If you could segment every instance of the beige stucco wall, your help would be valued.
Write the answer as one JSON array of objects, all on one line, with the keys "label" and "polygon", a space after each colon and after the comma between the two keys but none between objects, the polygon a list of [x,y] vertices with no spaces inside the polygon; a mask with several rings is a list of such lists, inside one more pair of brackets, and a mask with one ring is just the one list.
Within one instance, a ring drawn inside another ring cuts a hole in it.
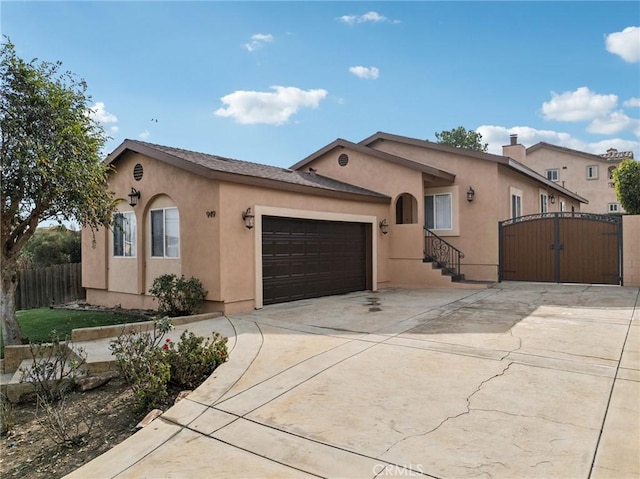
[{"label": "beige stucco wall", "polygon": [[[609,213],[608,204],[618,202],[616,194],[609,177],[608,168],[612,166],[617,166],[620,162],[613,162],[574,155],[570,153],[547,148],[540,148],[534,151],[529,151],[521,162],[544,176],[547,169],[558,169],[558,184],[588,200],[590,204],[584,204],[580,207],[582,212],[601,214]],[[597,179],[587,179],[587,166],[597,165],[599,174]]]},{"label": "beige stucco wall", "polygon": [[[122,210],[132,210],[136,213],[137,231],[137,253],[135,258],[113,258],[112,232],[101,229],[96,236],[95,249],[89,241],[83,241],[83,284],[87,289],[87,301],[99,304],[118,304],[130,308],[153,308],[148,292],[154,277],[167,273],[198,277],[208,291],[207,300],[213,302],[220,301],[220,282],[218,254],[218,220],[207,217],[207,211],[218,211],[218,186],[215,182],[139,154],[129,153],[117,163],[117,174],[111,174],[110,187],[118,200],[122,200],[118,207]],[[170,258],[150,258],[150,209],[175,205],[179,209],[180,239],[180,257],[176,259]],[[128,194],[133,186],[142,194],[138,204],[132,209],[128,204]],[[141,181],[133,179],[133,168],[138,162],[143,166],[144,172]],[[128,294],[116,296],[96,292],[92,289]],[[90,238],[90,233],[84,230],[83,238]]]},{"label": "beige stucco wall", "polygon": [[622,217],[623,221],[623,285],[630,286],[640,287],[640,240],[640,215],[625,215]]}]

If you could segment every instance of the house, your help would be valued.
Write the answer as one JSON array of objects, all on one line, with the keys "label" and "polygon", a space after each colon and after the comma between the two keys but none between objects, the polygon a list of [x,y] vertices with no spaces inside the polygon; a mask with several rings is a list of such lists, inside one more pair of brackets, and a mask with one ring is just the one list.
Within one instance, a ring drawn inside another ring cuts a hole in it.
[{"label": "house", "polygon": [[578,194],[588,200],[588,204],[582,207],[582,211],[596,214],[619,213],[624,212],[618,201],[613,185],[612,173],[624,159],[633,158],[633,152],[619,152],[615,149],[610,149],[604,154],[596,155],[541,142],[527,148],[517,143],[517,135],[511,135],[511,144],[503,148],[503,154],[512,158],[528,166],[549,179]]},{"label": "house", "polygon": [[89,304],[120,305],[125,308],[155,308],[148,291],[155,277],[167,273],[199,278],[208,292],[205,309],[233,313],[261,307],[267,304],[319,296],[396,286],[421,287],[456,287],[456,280],[495,282],[498,277],[498,221],[543,211],[557,211],[560,205],[577,212],[585,199],[551,181],[511,158],[455,148],[444,145],[380,132],[358,143],[338,139],[287,169],[126,139],[105,161],[114,168],[109,183],[119,202],[113,229],[83,230],[83,281]]}]

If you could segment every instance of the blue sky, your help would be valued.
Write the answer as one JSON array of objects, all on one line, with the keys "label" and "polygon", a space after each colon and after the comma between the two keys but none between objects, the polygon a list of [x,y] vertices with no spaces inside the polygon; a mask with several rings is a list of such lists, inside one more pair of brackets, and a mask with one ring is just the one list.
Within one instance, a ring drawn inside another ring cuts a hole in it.
[{"label": "blue sky", "polygon": [[461,126],[479,131],[497,154],[513,132],[526,147],[541,141],[601,154],[611,147],[640,154],[640,3],[636,2],[62,2],[1,2],[1,31],[11,39],[21,57],[63,62],[64,67],[86,80],[93,99],[94,112],[112,138],[106,146],[106,154],[127,137],[271,165],[289,166],[339,137],[356,142],[378,131],[433,140],[436,132]]}]

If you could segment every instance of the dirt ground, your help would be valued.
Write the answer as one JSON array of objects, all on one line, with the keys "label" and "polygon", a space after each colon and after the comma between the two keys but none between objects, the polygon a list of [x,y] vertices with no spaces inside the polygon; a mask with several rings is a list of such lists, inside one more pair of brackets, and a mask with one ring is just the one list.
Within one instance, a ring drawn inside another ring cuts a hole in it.
[{"label": "dirt ground", "polygon": [[[8,418],[13,425],[8,432],[0,438],[0,476],[4,479],[17,478],[53,479],[62,477],[110,449],[134,433],[138,423],[147,413],[134,413],[134,398],[126,383],[120,378],[114,378],[108,383],[91,391],[70,393],[65,403],[63,414],[74,425],[78,424],[75,418],[95,417],[91,429],[84,435],[82,444],[68,446],[56,444],[48,432],[48,428],[43,427],[37,419],[35,402],[24,401],[11,406]],[[170,390],[164,410],[168,409],[174,402],[179,390]]]}]

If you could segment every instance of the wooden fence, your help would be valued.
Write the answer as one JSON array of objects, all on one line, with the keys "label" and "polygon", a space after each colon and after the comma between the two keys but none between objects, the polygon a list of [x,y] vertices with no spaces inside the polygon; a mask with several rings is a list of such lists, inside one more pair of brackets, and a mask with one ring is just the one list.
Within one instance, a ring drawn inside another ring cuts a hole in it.
[{"label": "wooden fence", "polygon": [[22,270],[18,271],[18,283],[16,293],[16,310],[30,309],[64,303],[79,299],[84,299],[86,295],[81,280],[81,263],[55,265],[47,268]]}]

